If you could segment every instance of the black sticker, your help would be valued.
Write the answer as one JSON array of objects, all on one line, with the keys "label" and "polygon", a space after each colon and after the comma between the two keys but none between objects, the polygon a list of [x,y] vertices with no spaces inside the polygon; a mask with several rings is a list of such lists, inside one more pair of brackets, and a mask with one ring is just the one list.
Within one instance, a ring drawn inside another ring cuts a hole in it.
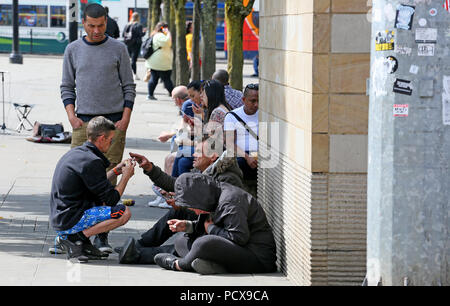
[{"label": "black sticker", "polygon": [[412,94],[413,89],[412,88],[411,81],[399,79],[396,79],[395,83],[394,84],[393,91],[396,93],[407,95],[411,96]]},{"label": "black sticker", "polygon": [[395,57],[391,56],[389,56],[385,59],[387,59],[388,70],[390,74],[392,74],[396,72],[398,68],[398,61]]},{"label": "black sticker", "polygon": [[411,30],[413,22],[413,19],[415,11],[415,7],[413,6],[403,5],[399,5],[397,9],[395,24],[395,27],[401,29],[407,30]]}]

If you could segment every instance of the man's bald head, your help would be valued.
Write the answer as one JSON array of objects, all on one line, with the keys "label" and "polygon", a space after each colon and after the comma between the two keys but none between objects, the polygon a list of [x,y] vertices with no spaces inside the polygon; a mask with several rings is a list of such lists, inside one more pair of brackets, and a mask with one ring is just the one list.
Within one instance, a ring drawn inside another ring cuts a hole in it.
[{"label": "man's bald head", "polygon": [[212,79],[217,81],[223,84],[224,86],[229,84],[229,75],[227,71],[222,69],[217,71],[213,74]]},{"label": "man's bald head", "polygon": [[188,91],[186,86],[176,86],[172,91],[172,98],[177,106],[178,106],[180,109],[184,101],[188,100]]}]

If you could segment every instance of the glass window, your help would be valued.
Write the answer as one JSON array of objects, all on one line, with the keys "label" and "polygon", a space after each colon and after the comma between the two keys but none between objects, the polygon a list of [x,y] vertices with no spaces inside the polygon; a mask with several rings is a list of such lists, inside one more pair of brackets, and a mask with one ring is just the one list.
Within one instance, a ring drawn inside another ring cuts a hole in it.
[{"label": "glass window", "polygon": [[12,23],[12,5],[8,5],[2,4],[4,5],[0,5],[0,25],[11,25]]},{"label": "glass window", "polygon": [[64,6],[51,6],[50,8],[51,16],[50,14],[51,21],[50,19],[51,25],[49,26],[53,27],[57,27],[64,28],[66,27],[66,7]]},{"label": "glass window", "polygon": [[19,5],[19,26],[36,27],[48,27],[48,10],[47,6],[27,5]]},{"label": "glass window", "polygon": [[[138,8],[137,7],[136,12],[138,12],[140,17],[140,23],[144,26],[142,27],[147,27],[148,17],[148,8]],[[128,23],[131,19],[131,17],[134,11],[135,11],[134,8],[128,8],[128,20],[125,22]]]}]

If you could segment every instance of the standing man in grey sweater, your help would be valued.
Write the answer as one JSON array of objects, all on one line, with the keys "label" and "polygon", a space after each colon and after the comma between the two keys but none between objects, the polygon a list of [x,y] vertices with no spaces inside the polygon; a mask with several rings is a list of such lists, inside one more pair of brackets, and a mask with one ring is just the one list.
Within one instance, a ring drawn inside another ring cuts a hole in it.
[{"label": "standing man in grey sweater", "polygon": [[[82,21],[86,35],[68,45],[64,54],[63,73],[61,85],[61,97],[71,125],[73,130],[71,147],[81,146],[87,139],[86,132],[87,123],[96,116],[102,116],[114,122],[117,130],[111,146],[107,153],[105,154],[111,164],[107,171],[113,168],[121,162],[125,145],[126,133],[130,120],[136,93],[130,61],[126,46],[121,42],[111,38],[105,34],[107,23],[107,13],[103,6],[93,3],[85,8]],[[112,252],[112,248],[107,244],[107,234],[96,238],[95,244],[101,251]]]}]

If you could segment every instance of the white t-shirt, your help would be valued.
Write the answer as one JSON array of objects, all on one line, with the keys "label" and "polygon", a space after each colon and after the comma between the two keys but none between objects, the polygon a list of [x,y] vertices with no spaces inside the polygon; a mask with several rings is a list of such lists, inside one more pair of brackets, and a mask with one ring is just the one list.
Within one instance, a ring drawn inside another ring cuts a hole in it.
[{"label": "white t-shirt", "polygon": [[[258,152],[258,142],[246,129],[243,124],[236,119],[233,115],[229,114],[225,116],[224,127],[224,131],[232,131],[236,130],[237,137],[236,142],[237,146],[243,150],[249,152]],[[246,122],[247,126],[252,130],[258,135],[258,111],[252,115],[247,115],[244,111],[244,105],[232,111],[235,113]]]}]

